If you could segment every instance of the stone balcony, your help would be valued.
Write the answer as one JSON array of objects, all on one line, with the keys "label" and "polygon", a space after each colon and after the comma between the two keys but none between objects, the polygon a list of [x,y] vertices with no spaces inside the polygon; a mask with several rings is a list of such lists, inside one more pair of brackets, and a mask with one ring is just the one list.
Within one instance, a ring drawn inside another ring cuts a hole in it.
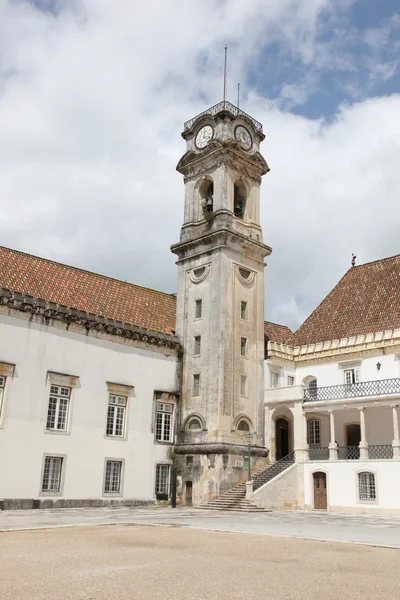
[{"label": "stone balcony", "polygon": [[305,389],[303,385],[296,385],[298,386],[278,387],[271,388],[265,390],[264,398],[266,402],[286,402],[296,400],[304,400],[304,395]]}]

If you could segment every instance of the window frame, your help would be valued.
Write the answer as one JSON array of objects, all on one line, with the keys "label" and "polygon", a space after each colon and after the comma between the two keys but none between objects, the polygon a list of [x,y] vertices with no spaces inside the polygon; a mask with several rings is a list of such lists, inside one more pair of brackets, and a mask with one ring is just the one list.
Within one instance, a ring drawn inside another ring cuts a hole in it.
[{"label": "window frame", "polygon": [[[103,474],[102,495],[108,497],[121,497],[123,494],[124,476],[124,472],[125,460],[121,458],[109,457],[104,458],[104,470]],[[119,491],[106,491],[107,475],[107,467],[108,463],[120,463],[119,478]]]},{"label": "window frame", "polygon": [[248,338],[241,336],[240,341],[240,355],[242,358],[246,358],[248,355]]},{"label": "window frame", "polygon": [[[359,382],[359,369],[356,367],[351,367],[343,369],[343,384],[349,386],[354,385]],[[347,374],[350,374],[351,381],[347,381]]]},{"label": "window frame", "polygon": [[[378,495],[377,476],[377,472],[364,468],[357,471],[356,474],[357,503],[361,503],[374,504],[378,504]],[[372,476],[373,480],[373,486],[369,481],[365,487],[365,491],[370,492],[372,488],[373,490],[374,497],[368,498],[362,497],[361,488],[361,482],[360,480],[362,475],[367,475]]]},{"label": "window frame", "polygon": [[[202,319],[203,313],[203,300],[201,299],[196,299],[195,302],[195,320],[199,320]],[[198,308],[200,307],[200,309],[198,312]],[[197,313],[199,312],[200,314]]]},{"label": "window frame", "polygon": [[201,354],[202,336],[200,335],[195,335],[194,338],[194,343],[193,356],[200,356]]},{"label": "window frame", "polygon": [[[105,436],[109,439],[116,439],[121,440],[126,439],[127,424],[128,402],[128,397],[120,394],[110,393],[108,395],[107,411],[106,420]],[[114,433],[117,427],[118,416],[118,409],[123,409],[123,413],[122,430],[121,434]],[[112,421],[113,421],[112,425],[113,433],[108,433],[109,425],[110,411],[110,407],[114,409],[114,415]],[[121,400],[125,400],[125,405],[117,403]],[[110,403],[111,399],[114,399],[118,402],[114,403]]]},{"label": "window frame", "polygon": [[[168,500],[170,492],[171,467],[171,463],[160,462],[156,464],[154,484],[154,487],[153,487],[156,498],[161,500],[164,499]],[[161,478],[158,475],[158,471],[166,470],[167,475],[166,476],[166,491],[164,487],[161,489],[165,491],[160,491],[160,488],[157,488]],[[159,498],[160,495],[163,498]]]},{"label": "window frame", "polygon": [[[321,420],[314,418],[307,419],[307,442],[310,447],[321,447]],[[311,441],[312,436],[315,441]],[[313,426],[310,425],[313,424]]]},{"label": "window frame", "polygon": [[5,425],[8,398],[12,381],[14,375],[15,365],[10,363],[0,362],[0,376],[4,379],[4,383],[2,395],[2,399],[0,403],[0,429],[3,429]]},{"label": "window frame", "polygon": [[192,386],[193,384],[192,392],[192,396],[196,396],[194,397],[200,396],[201,392],[201,378],[200,373],[194,373],[193,375]]},{"label": "window frame", "polygon": [[[56,434],[67,434],[70,432],[71,412],[71,401],[73,388],[70,386],[57,384],[50,382],[48,397],[45,429],[47,433]],[[65,413],[64,427],[49,426],[50,414],[52,401],[56,401],[54,416],[54,424],[57,425],[60,419],[61,405],[62,400],[67,400],[67,407]],[[60,390],[68,390],[69,394],[62,394]],[[57,392],[52,390],[57,388]]]},{"label": "window frame", "polygon": [[[174,444],[174,433],[175,411],[176,405],[172,402],[164,402],[161,400],[157,400],[155,413],[154,438],[157,444]],[[164,440],[164,433],[166,426],[167,416],[170,417],[169,422],[169,438]],[[159,415],[161,415],[161,438],[158,437],[158,433]],[[164,409],[160,407],[171,406],[173,410],[169,411],[163,410]]]},{"label": "window frame", "polygon": [[[271,389],[278,388],[279,386],[279,374],[275,372],[270,372],[270,387]],[[275,380],[276,377],[276,385],[272,384]]]},{"label": "window frame", "polygon": [[287,378],[287,386],[289,387],[293,387],[295,384],[295,377],[291,375],[288,375]]},{"label": "window frame", "polygon": [[248,320],[248,302],[243,300],[241,300],[240,303],[240,319],[247,322]]},{"label": "window frame", "polygon": [[[63,493],[65,475],[66,467],[66,462],[67,456],[62,454],[54,453],[44,453],[43,456],[42,461],[41,476],[40,481],[39,496],[61,496]],[[60,459],[60,468],[59,483],[58,490],[49,490],[43,489],[44,480],[46,467],[46,459]]]},{"label": "window frame", "polygon": [[8,377],[4,375],[0,375],[0,425],[2,422],[5,403],[6,390],[7,386],[7,381]]},{"label": "window frame", "polygon": [[248,380],[247,375],[243,374],[241,374],[240,377],[240,389],[239,387],[240,392],[240,396],[246,398],[248,394]]}]

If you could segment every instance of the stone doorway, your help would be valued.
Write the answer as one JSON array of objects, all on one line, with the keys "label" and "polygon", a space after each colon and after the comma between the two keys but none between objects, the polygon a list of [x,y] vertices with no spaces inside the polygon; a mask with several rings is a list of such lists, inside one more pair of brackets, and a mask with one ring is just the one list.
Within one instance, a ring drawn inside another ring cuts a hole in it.
[{"label": "stone doorway", "polygon": [[275,456],[276,462],[289,454],[289,422],[284,418],[278,418],[275,422],[275,435],[276,445]]},{"label": "stone doorway", "polygon": [[187,481],[185,485],[185,502],[186,506],[192,506],[192,492],[193,486],[192,481]]},{"label": "stone doorway", "polygon": [[314,501],[314,509],[319,510],[327,510],[327,488],[326,473],[322,472],[317,472],[313,474]]}]

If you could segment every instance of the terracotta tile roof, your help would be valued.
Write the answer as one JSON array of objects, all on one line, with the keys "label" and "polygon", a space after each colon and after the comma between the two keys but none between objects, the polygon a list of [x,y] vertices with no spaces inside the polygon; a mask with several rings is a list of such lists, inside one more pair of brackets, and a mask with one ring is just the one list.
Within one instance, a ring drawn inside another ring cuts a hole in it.
[{"label": "terracotta tile roof", "polygon": [[289,344],[295,346],[365,334],[400,328],[400,255],[391,257],[350,268],[336,286],[294,334]]},{"label": "terracotta tile roof", "polygon": [[270,340],[277,343],[288,343],[293,334],[291,330],[287,326],[265,321],[264,324],[264,332],[266,337]]},{"label": "terracotta tile roof", "polygon": [[146,329],[150,329],[170,335],[175,328],[176,314],[176,300],[174,296],[59,263],[0,246],[0,287],[7,287],[12,291],[16,291],[61,304],[134,325]]}]

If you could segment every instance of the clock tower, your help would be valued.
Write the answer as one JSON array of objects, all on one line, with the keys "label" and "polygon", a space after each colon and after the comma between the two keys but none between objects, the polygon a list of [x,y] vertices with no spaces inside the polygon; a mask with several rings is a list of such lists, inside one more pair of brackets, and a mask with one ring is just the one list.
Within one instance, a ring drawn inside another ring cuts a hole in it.
[{"label": "clock tower", "polygon": [[260,151],[260,144],[265,137],[260,123],[227,101],[223,101],[185,123],[182,135],[186,142],[186,151],[176,168],[183,175],[185,187],[184,219],[179,242],[170,248],[178,257],[177,332],[183,348],[182,367],[182,394],[179,426],[175,452],[178,471],[178,490],[184,504],[204,504],[247,478],[248,442],[251,446],[251,468],[253,472],[264,465],[268,454],[264,444],[263,394],[264,390],[264,259],[272,250],[263,243],[260,221],[260,186],[262,176],[270,170]]}]

